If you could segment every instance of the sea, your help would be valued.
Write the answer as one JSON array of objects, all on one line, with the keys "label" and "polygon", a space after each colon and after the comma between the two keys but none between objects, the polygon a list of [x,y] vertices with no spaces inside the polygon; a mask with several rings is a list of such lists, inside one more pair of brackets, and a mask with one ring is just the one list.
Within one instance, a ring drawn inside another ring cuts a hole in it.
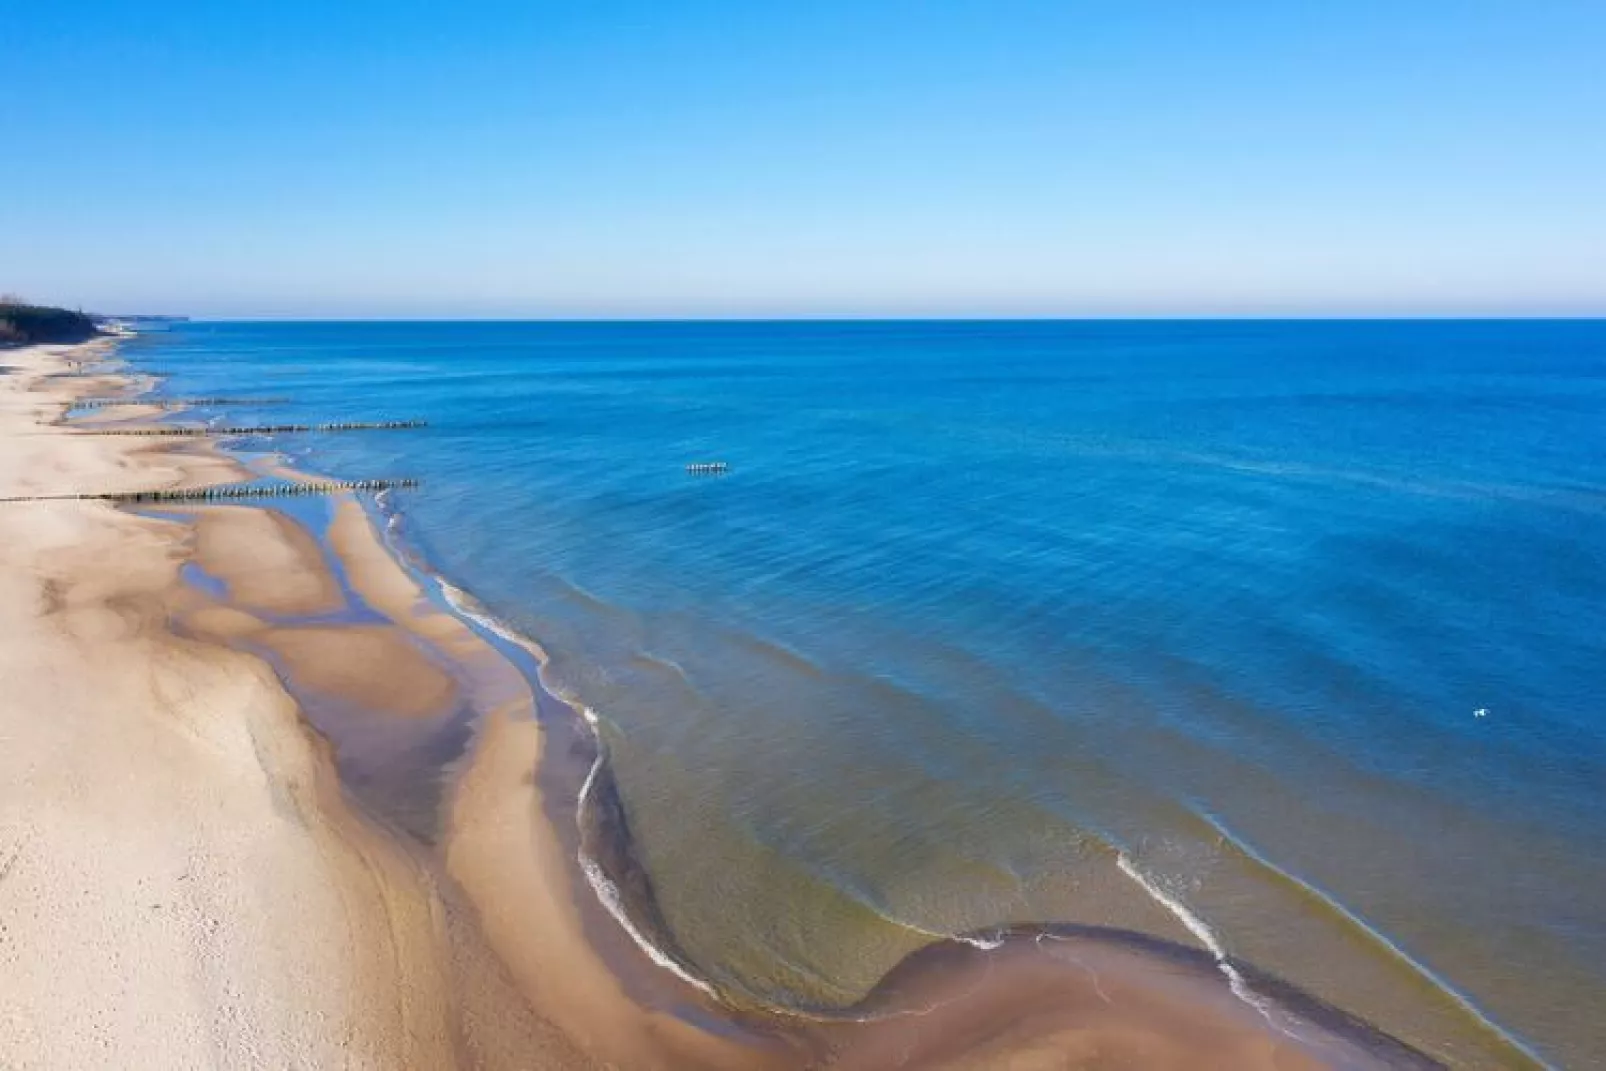
[{"label": "sea", "polygon": [[1606,1064],[1606,321],[808,322],[192,322],[137,337],[122,352],[173,397],[259,397],[264,404],[200,410],[202,419],[233,424],[426,419],[418,430],[260,436],[237,445],[280,453],[301,470],[346,479],[411,477],[423,484],[382,499],[416,557],[550,653],[546,684],[592,715],[675,961],[731,1001],[826,1017],[853,1008],[905,955],[946,936],[983,945],[1008,924],[1059,921],[1153,934],[1264,970],[1457,1065]]}]

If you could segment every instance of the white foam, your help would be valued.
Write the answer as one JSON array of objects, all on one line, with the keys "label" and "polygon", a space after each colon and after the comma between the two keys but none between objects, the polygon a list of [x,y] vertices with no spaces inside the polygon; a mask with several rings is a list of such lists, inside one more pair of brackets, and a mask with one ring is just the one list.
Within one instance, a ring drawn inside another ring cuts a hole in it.
[{"label": "white foam", "polygon": [[473,596],[443,579],[437,578],[437,583],[444,599],[455,612],[472,621],[505,640],[516,645],[523,646],[527,641],[484,609]]},{"label": "white foam", "polygon": [[946,940],[964,944],[982,951],[992,951],[1005,945],[1005,936],[1000,933],[990,937],[954,934],[928,928],[894,916],[881,906],[858,897],[855,902],[871,911],[880,919],[889,924],[939,941]]},{"label": "white foam", "polygon": [[1138,869],[1125,853],[1117,854],[1117,863],[1120,870],[1172,914],[1210,952],[1218,968],[1228,981],[1231,991],[1242,1001],[1255,1009],[1275,1029],[1286,1036],[1299,1040],[1299,1036],[1280,1022],[1274,1005],[1252,989],[1242,974],[1231,962],[1225,947],[1218,936],[1204,920],[1173,895]]},{"label": "white foam", "polygon": [[[620,926],[656,965],[673,973],[683,981],[711,997],[718,997],[716,991],[707,983],[691,974],[674,959],[649,941],[628,916],[618,889],[596,862],[586,855],[583,849],[577,854],[578,861],[599,901]],[[583,813],[596,779],[605,760],[604,754],[599,751],[578,796],[578,810]],[[589,722],[594,725],[596,716],[589,708],[583,708]]]},{"label": "white foam", "polygon": [[[709,984],[691,974],[670,956],[649,941],[628,916],[618,889],[597,864],[582,849],[576,854],[579,864],[598,900],[620,926],[654,963],[700,991],[717,999],[718,994]],[[529,642],[494,616],[473,596],[437,574],[430,576],[451,610],[514,645],[526,647]],[[599,739],[599,750],[578,795],[578,811],[583,813],[605,758]],[[590,706],[579,705],[579,711],[595,736],[599,732],[599,717]],[[398,514],[390,514],[386,528],[394,534],[400,518]]]},{"label": "white foam", "polygon": [[1408,969],[1440,990],[1483,1026],[1539,1066],[1553,1066],[1525,1041],[1498,1023],[1469,996],[1425,964],[1417,960],[1403,947],[1321,888],[1274,864],[1256,848],[1209,812],[1199,812],[1199,817],[1215,829],[1218,834],[1255,863],[1295,886],[1356,928]]},{"label": "white foam", "polygon": [[[599,902],[634,942],[656,965],[674,974],[683,981],[711,997],[719,997],[712,986],[691,974],[674,959],[651,942],[630,919],[617,886],[611,881],[598,864],[581,849],[577,854],[577,860]],[[487,611],[473,596],[437,575],[435,581],[444,599],[454,611],[510,643],[523,646],[527,641]],[[600,748],[577,797],[577,810],[583,814],[605,757]],[[590,706],[578,705],[579,711],[594,735],[599,733],[599,716]]]},{"label": "white foam", "polygon": [[1002,947],[1005,942],[1003,936],[996,936],[992,938],[985,938],[973,936],[956,936],[952,939],[984,951],[990,951]]}]

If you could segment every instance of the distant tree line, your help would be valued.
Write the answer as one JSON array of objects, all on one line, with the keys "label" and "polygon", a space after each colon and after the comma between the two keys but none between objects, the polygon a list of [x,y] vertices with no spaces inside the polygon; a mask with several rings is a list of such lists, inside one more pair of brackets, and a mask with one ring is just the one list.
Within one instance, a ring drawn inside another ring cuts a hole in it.
[{"label": "distant tree line", "polygon": [[99,333],[93,318],[79,311],[33,304],[13,295],[0,295],[0,344],[70,343],[84,341]]}]

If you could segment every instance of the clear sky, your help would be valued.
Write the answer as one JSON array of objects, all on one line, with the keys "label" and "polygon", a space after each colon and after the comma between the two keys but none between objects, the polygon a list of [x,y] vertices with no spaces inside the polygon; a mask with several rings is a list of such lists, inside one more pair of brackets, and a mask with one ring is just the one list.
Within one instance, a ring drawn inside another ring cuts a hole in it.
[{"label": "clear sky", "polygon": [[174,311],[206,316],[346,316],[1606,314],[1606,4],[1598,0],[1350,0],[1344,3],[1100,0],[534,0],[504,4],[277,0],[273,3],[0,0],[0,289],[103,311]]}]

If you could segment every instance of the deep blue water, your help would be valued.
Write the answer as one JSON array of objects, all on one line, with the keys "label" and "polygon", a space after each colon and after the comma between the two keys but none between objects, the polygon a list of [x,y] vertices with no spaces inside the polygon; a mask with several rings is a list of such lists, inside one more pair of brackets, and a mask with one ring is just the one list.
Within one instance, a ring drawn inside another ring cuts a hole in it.
[{"label": "deep blue water", "polygon": [[[1015,920],[1063,918],[1187,935],[1132,874],[1181,901],[1227,948],[1446,1053],[1481,1028],[1463,1002],[1556,1059],[1603,1051],[1606,1034],[1583,1010],[1606,1002],[1606,374],[1606,324],[1595,322],[192,324],[129,346],[134,363],[171,373],[166,393],[284,395],[290,404],[214,413],[233,422],[427,417],[425,431],[280,438],[272,444],[311,470],[347,477],[420,476],[426,487],[398,499],[408,533],[438,569],[552,650],[554,683],[599,714],[634,833],[676,942],[698,969],[732,993],[814,1008],[850,1002],[921,941]],[[688,477],[684,463],[727,460],[727,477]]]}]

